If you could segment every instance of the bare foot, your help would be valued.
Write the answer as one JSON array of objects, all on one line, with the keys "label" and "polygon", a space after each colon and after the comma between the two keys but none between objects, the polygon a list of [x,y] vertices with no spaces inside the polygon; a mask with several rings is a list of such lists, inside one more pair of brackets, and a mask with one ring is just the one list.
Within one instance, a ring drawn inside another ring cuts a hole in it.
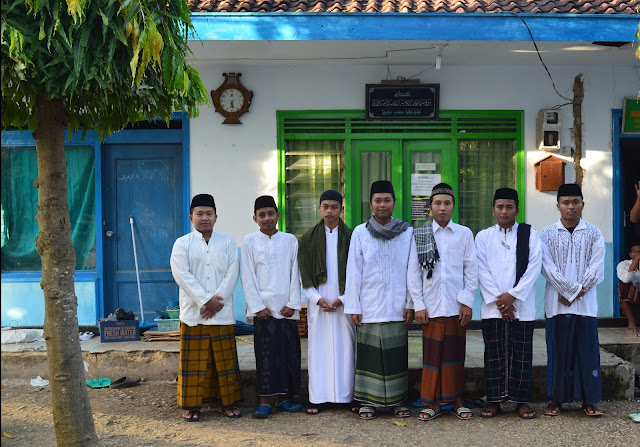
[{"label": "bare foot", "polygon": [[629,325],[626,329],[627,332],[637,332],[637,327],[634,325]]}]

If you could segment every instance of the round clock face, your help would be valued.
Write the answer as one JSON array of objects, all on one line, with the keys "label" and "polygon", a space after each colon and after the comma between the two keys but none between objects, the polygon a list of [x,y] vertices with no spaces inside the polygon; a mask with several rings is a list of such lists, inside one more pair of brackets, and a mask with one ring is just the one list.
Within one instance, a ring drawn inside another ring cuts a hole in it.
[{"label": "round clock face", "polygon": [[240,110],[244,103],[244,97],[240,91],[234,88],[230,88],[222,92],[220,96],[220,106],[226,111],[231,113]]}]

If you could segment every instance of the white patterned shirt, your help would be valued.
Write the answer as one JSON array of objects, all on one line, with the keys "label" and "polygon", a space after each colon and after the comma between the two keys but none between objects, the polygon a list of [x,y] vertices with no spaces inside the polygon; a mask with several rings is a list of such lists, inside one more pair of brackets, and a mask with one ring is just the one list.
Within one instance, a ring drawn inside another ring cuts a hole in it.
[{"label": "white patterned shirt", "polygon": [[[545,312],[547,319],[562,314],[572,314],[593,317],[597,317],[598,310],[596,286],[604,280],[604,269],[605,247],[603,235],[597,227],[581,219],[572,234],[565,228],[560,220],[554,224],[544,228],[540,234],[543,250],[543,257],[542,274],[546,278],[545,297]],[[581,299],[575,299],[583,286],[589,290]],[[568,307],[559,301],[559,297],[565,297],[572,305]]]},{"label": "white patterned shirt", "polygon": [[371,323],[403,321],[403,310],[414,308],[412,296],[419,300],[420,290],[415,290],[410,294],[407,288],[407,270],[410,251],[416,249],[413,240],[413,228],[409,227],[402,233],[389,240],[374,238],[364,224],[360,224],[354,229],[352,234],[347,262],[346,283],[344,298],[344,313],[349,314],[362,314],[362,323]]},{"label": "white patterned shirt", "polygon": [[285,306],[295,310],[294,314],[287,319],[299,319],[299,311],[301,307],[301,285],[297,260],[298,248],[298,242],[294,235],[278,231],[271,237],[259,231],[245,236],[243,240],[241,252],[241,278],[247,304],[247,316],[253,316],[267,307],[274,318],[279,319],[285,318],[279,313]]}]

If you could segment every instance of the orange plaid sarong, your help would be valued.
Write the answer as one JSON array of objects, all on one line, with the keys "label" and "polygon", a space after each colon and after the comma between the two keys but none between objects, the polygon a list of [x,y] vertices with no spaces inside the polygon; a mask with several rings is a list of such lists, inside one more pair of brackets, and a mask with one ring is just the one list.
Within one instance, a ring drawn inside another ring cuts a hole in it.
[{"label": "orange plaid sarong", "polygon": [[196,410],[200,409],[204,401],[219,399],[223,406],[231,405],[243,398],[240,388],[239,370],[234,331],[234,325],[199,325],[192,327],[180,322],[180,353],[177,402],[184,409]]},{"label": "orange plaid sarong", "polygon": [[421,401],[427,404],[432,404],[436,402],[452,402],[464,392],[464,366],[466,343],[466,327],[461,327],[457,316],[443,317],[429,318],[428,324],[422,326],[423,338],[423,365],[421,387]]}]

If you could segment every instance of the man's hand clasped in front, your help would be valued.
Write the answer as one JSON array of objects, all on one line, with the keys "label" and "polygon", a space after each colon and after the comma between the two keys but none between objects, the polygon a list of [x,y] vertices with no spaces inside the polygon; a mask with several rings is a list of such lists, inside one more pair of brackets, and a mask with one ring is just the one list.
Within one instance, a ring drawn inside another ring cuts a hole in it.
[{"label": "man's hand clasped in front", "polygon": [[215,295],[201,308],[200,313],[203,319],[209,319],[216,315],[224,306],[224,298],[220,296]]}]

